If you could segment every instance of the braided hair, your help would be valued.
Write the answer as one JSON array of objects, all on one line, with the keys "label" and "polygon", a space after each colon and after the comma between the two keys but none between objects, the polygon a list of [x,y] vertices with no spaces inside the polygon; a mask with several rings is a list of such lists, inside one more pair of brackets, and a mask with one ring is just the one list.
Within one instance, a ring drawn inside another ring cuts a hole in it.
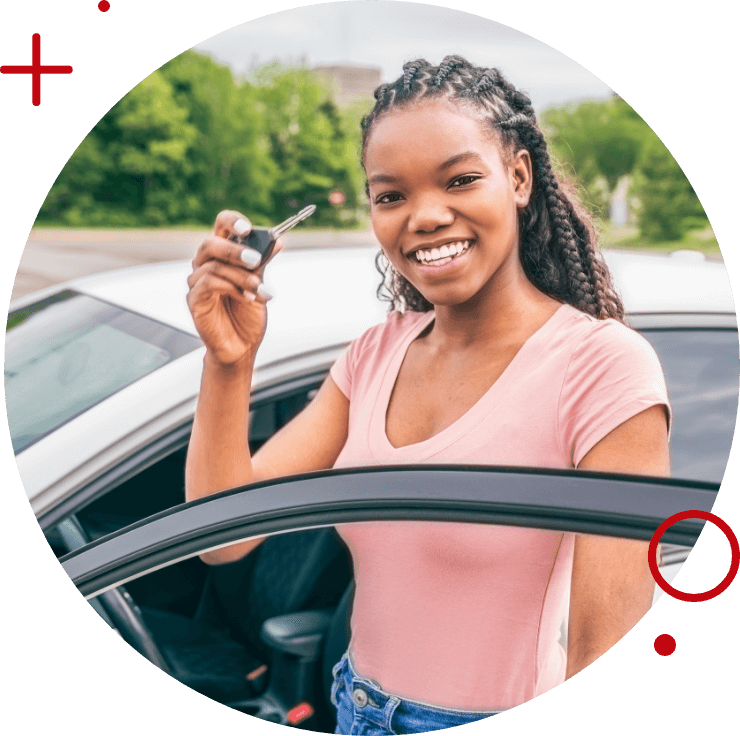
[{"label": "braided hair", "polygon": [[[613,286],[610,274],[599,252],[592,219],[578,201],[573,186],[553,170],[545,139],[538,125],[530,98],[515,88],[497,69],[477,67],[458,55],[446,56],[437,68],[422,58],[403,65],[403,74],[393,84],[381,84],[375,91],[376,105],[362,121],[363,138],[362,142],[363,164],[368,141],[373,127],[378,120],[395,109],[429,98],[449,100],[467,108],[498,136],[505,156],[524,149],[530,153],[533,169],[533,190],[528,205],[520,211],[520,261],[527,277],[540,291],[561,302],[566,303],[598,319],[613,318],[623,322],[624,307]],[[378,289],[378,297],[390,302],[391,309],[427,312],[434,306],[394,269],[381,250],[375,261],[383,279]]]}]

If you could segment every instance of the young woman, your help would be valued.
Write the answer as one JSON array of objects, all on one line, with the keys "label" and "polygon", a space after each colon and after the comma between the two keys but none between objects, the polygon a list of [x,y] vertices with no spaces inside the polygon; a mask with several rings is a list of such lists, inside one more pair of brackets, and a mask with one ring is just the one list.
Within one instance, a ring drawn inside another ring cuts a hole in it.
[{"label": "young woman", "polygon": [[[188,302],[208,351],[186,469],[189,500],[254,481],[323,468],[414,462],[457,462],[587,469],[653,475],[667,475],[669,410],[661,367],[649,344],[622,323],[623,307],[599,254],[590,222],[554,171],[530,101],[495,70],[480,68],[452,55],[437,68],[422,60],[406,64],[401,78],[376,90],[376,105],[364,122],[363,156],[373,227],[382,249],[380,264],[395,308],[386,321],[360,336],[335,364],[317,397],[251,459],[247,441],[247,408],[254,359],[266,325],[266,294],[249,252],[227,238],[248,231],[246,217],[225,211],[194,259]],[[621,638],[650,607],[654,585],[647,564],[646,543],[525,529],[456,524],[397,522],[345,525],[338,529],[353,555],[356,583],[350,650],[336,667],[333,694],[338,710],[338,733],[388,734],[430,731],[478,719],[524,702],[580,671]],[[259,544],[253,540],[209,553],[209,563],[237,560]],[[568,657],[558,644],[558,628],[569,599]]]}]

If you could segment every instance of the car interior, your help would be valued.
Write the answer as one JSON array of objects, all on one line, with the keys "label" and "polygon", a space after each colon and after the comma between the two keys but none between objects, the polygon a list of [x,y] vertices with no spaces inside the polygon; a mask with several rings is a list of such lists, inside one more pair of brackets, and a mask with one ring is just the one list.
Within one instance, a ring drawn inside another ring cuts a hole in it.
[{"label": "car interior", "polygon": [[[182,683],[219,702],[265,720],[323,732],[334,731],[334,714],[329,700],[331,669],[347,648],[352,591],[352,564],[348,551],[333,528],[272,535],[242,561],[211,567],[194,557],[132,581],[91,601],[98,612],[131,646]],[[58,556],[137,521],[184,502],[185,445],[93,501],[47,532],[47,539]],[[306,406],[320,386],[322,376],[313,383],[254,405],[250,425],[250,447],[254,453],[270,436]]]},{"label": "car interior", "polygon": [[[135,579],[90,601],[97,611],[138,651],[182,683],[223,704],[266,720],[321,732],[333,732],[335,721],[329,698],[333,667],[348,646],[353,587],[352,566],[348,551],[332,527],[270,536],[248,557],[230,564],[210,567],[195,557]],[[675,475],[720,482],[726,465],[737,409],[736,332],[707,332],[704,336],[690,335],[687,344],[698,344],[695,363],[670,358],[667,372],[674,410],[673,461]],[[184,501],[185,438],[181,446],[91,502],[47,531],[47,539],[59,557],[91,541]],[[250,445],[252,452],[304,408],[316,393],[325,376],[317,374],[307,381],[289,383],[253,404],[250,425]],[[678,333],[648,335],[662,356],[681,348]],[[697,412],[701,403],[702,415],[713,419],[700,431],[711,440],[711,448],[697,438]],[[734,357],[718,359],[729,350]],[[708,353],[704,342],[714,340]],[[704,448],[697,456],[697,441]]]}]

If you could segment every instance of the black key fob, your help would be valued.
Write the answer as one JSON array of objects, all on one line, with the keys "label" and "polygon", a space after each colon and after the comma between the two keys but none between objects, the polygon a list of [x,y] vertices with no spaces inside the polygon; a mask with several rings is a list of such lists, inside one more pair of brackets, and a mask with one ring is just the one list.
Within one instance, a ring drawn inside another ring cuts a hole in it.
[{"label": "black key fob", "polygon": [[270,229],[262,228],[253,228],[250,232],[246,239],[241,240],[242,244],[260,253],[262,257],[258,267],[263,265],[271,256],[275,246],[276,241]]},{"label": "black key fob", "polygon": [[273,251],[278,237],[287,232],[294,227],[300,222],[310,216],[316,209],[316,205],[308,205],[297,214],[289,218],[279,225],[269,229],[263,228],[253,228],[245,239],[234,236],[231,239],[260,253],[261,259],[257,267],[261,267],[270,257]]}]

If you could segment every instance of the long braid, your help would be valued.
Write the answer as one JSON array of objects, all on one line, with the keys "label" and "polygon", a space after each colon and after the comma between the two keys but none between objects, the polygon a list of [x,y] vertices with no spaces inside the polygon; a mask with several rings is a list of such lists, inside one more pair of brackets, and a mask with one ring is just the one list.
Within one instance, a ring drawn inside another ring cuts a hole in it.
[{"label": "long braid", "polygon": [[[522,137],[525,145],[532,155],[537,187],[541,187],[554,236],[551,240],[550,253],[561,258],[565,266],[567,277],[567,285],[573,292],[576,299],[574,306],[595,316],[601,317],[595,294],[594,284],[589,274],[584,270],[583,261],[579,247],[579,239],[573,226],[571,213],[559,188],[558,182],[552,170],[546,148],[546,144],[540,131],[529,126]],[[557,245],[554,254],[552,245]],[[558,294],[562,299],[566,294]]]},{"label": "long braid", "polygon": [[577,211],[572,198],[565,193],[552,169],[542,133],[538,130],[531,134],[535,139],[534,148],[540,178],[544,186],[549,217],[554,226],[557,243],[566,263],[570,280],[580,300],[574,306],[601,319],[612,317],[622,320],[624,316],[624,310],[621,302],[614,291],[609,272],[595,244],[595,232],[584,223],[584,214]]},{"label": "long braid", "polygon": [[[529,205],[520,212],[520,261],[529,280],[543,292],[599,319],[614,318],[622,321],[624,313],[623,305],[612,284],[611,277],[597,247],[596,238],[590,218],[580,206],[571,187],[553,171],[545,139],[537,124],[530,98],[510,84],[497,69],[476,67],[459,56],[447,56],[437,68],[422,59],[405,63],[402,76],[391,85],[381,85],[376,92],[376,105],[363,121],[363,156],[374,122],[394,108],[407,105],[426,97],[444,97],[472,107],[485,123],[497,131],[506,153],[511,154],[523,148],[529,152],[533,165],[534,185]],[[434,307],[409,282],[396,272],[381,253],[375,262],[384,278],[378,290],[397,310],[428,311]]]},{"label": "long braid", "polygon": [[[609,298],[608,292],[613,292],[608,272],[593,243],[593,231],[584,224],[582,213],[578,213],[570,197],[564,194],[557,177],[553,172],[545,140],[537,125],[530,98],[505,80],[496,69],[492,74],[483,73],[481,80],[489,76],[505,93],[507,102],[516,113],[497,124],[502,130],[519,130],[521,141],[532,155],[536,181],[543,193],[554,238],[547,238],[551,257],[560,260],[565,268],[565,280],[560,269],[552,268],[546,282],[559,298],[566,300],[570,290],[575,298],[574,306],[599,318],[614,316],[622,320],[623,310],[619,299]],[[523,238],[523,262],[528,261],[530,265],[539,265],[533,256],[539,251],[530,231],[529,238]],[[536,282],[540,280],[536,271],[526,274]]]}]

